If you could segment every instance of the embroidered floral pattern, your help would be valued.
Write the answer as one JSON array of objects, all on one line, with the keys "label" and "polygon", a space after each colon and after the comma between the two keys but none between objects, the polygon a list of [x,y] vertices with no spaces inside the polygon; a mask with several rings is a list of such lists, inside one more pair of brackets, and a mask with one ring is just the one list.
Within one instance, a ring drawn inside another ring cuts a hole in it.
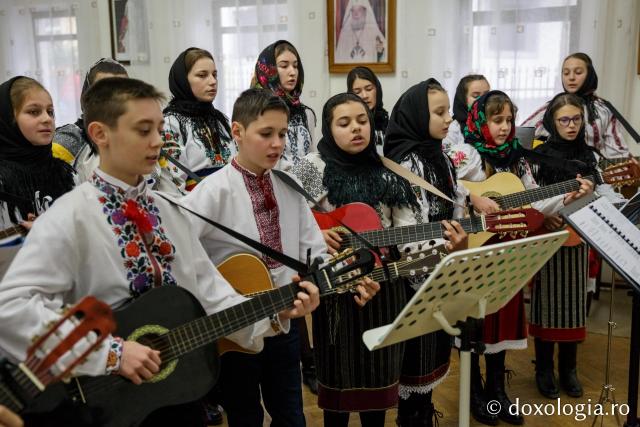
[{"label": "embroidered floral pattern", "polygon": [[120,369],[123,350],[123,339],[119,337],[114,337],[111,342],[110,345],[107,359],[106,374],[118,374]]},{"label": "embroidered floral pattern", "polygon": [[[151,227],[151,232],[147,234],[149,240],[146,244],[135,222],[127,218],[126,210],[127,206],[124,191],[110,184],[94,174],[91,182],[102,194],[98,199],[103,206],[103,212],[117,239],[126,272],[126,277],[130,284],[130,292],[133,297],[137,297],[154,286],[154,264],[161,268],[162,285],[176,285],[176,281],[171,272],[171,264],[175,257],[175,247],[168,239],[162,226],[159,211],[152,197],[144,195],[138,196],[135,201],[140,209],[144,211]],[[155,259],[155,264],[149,257],[147,247]]]},{"label": "embroidered floral pattern", "polygon": [[468,159],[468,156],[462,151],[456,151],[452,153],[450,154],[452,154],[450,158],[451,158],[452,162],[456,168],[457,168],[466,164]]},{"label": "embroidered floral pattern", "polygon": [[[241,173],[252,203],[253,211],[260,238],[261,243],[279,252],[283,252],[281,236],[281,230],[279,220],[279,208],[276,201],[270,174],[266,174],[260,177],[253,174],[242,168],[234,159],[232,162],[233,167]],[[263,256],[264,261],[269,269],[273,269],[282,265],[281,263],[268,257]]]}]

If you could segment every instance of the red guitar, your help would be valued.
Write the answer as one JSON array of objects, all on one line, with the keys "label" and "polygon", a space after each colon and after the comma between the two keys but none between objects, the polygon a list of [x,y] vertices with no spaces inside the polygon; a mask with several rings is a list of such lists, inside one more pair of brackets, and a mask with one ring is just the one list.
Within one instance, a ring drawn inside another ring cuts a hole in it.
[{"label": "red guitar", "polygon": [[[342,234],[342,247],[363,248],[363,242],[349,234],[345,228],[341,226],[338,220],[350,227],[374,246],[383,247],[444,238],[444,229],[440,222],[427,223],[383,229],[379,216],[373,208],[363,203],[349,203],[329,213],[313,212],[314,216],[321,230],[334,229]],[[544,217],[540,212],[530,208],[511,210],[488,215],[478,215],[470,218],[456,219],[467,233],[475,233],[486,232],[485,241],[497,234],[503,236],[508,234],[514,236],[518,234],[524,235],[541,227],[543,223]]]},{"label": "red guitar", "polygon": [[5,361],[0,368],[0,403],[17,413],[22,412],[28,403],[44,390],[46,386],[70,376],[74,367],[83,362],[88,355],[111,333],[116,329],[110,306],[89,295],[73,307],[65,311],[63,317],[53,324],[43,336],[37,338],[27,351],[27,359],[16,367]]}]

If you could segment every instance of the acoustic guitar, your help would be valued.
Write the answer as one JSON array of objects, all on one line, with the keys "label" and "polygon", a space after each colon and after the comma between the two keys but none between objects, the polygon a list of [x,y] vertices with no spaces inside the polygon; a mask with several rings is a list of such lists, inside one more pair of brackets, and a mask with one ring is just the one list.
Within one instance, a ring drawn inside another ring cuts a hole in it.
[{"label": "acoustic guitar", "polygon": [[58,381],[68,379],[77,365],[83,362],[90,353],[97,348],[104,339],[116,329],[110,306],[90,296],[85,298],[71,308],[65,310],[63,316],[56,322],[41,336],[37,338],[27,351],[27,357],[25,361],[16,366],[6,361],[0,362],[0,403],[17,413],[21,413],[48,385]]},{"label": "acoustic guitar", "polygon": [[[516,175],[506,172],[501,172],[493,175],[485,181],[475,182],[461,180],[460,182],[474,195],[487,197],[493,200],[503,209],[512,209],[529,205],[532,203],[575,191],[580,188],[580,184],[577,180],[573,179],[550,185],[527,190]],[[619,164],[613,169],[593,175],[583,177],[595,183],[605,183],[616,186],[628,184],[640,177],[640,171],[635,163]],[[570,232],[570,236],[563,246],[576,246],[582,242],[579,236],[568,226],[566,230]],[[487,240],[480,236],[469,236],[469,247],[479,247]]]},{"label": "acoustic guitar", "polygon": [[[221,262],[217,267],[220,272],[236,291],[248,297],[254,297],[276,289],[272,281],[268,270],[261,259],[252,254],[243,253],[234,255]],[[426,275],[435,267],[443,255],[440,250],[434,248],[428,250],[412,253],[400,261],[387,263],[387,267],[390,277],[386,273],[384,268],[380,266],[376,267],[367,276],[379,282],[395,279],[399,277],[408,277]],[[218,351],[220,355],[230,351],[234,351],[248,353],[252,352],[227,339],[220,339],[218,343]]]},{"label": "acoustic guitar", "polygon": [[[352,235],[340,224],[338,220],[350,227],[375,247],[383,247],[444,238],[444,228],[440,222],[427,223],[383,229],[380,219],[375,209],[364,203],[349,203],[330,212],[324,212],[312,211],[319,226],[322,230],[332,229],[341,233],[343,248],[360,248],[364,243]],[[528,208],[500,212],[488,215],[477,215],[467,218],[455,219],[467,233],[481,233],[477,240],[487,240],[495,235],[502,236],[509,235],[514,237],[518,235],[525,235],[529,232],[539,229],[543,225],[544,216],[534,209]]]},{"label": "acoustic guitar", "polygon": [[[217,379],[219,366],[215,341],[243,328],[292,306],[300,287],[294,282],[207,316],[204,309],[195,297],[185,289],[177,286],[163,286],[149,290],[126,307],[115,312],[117,324],[117,335],[141,343],[159,351],[162,362],[161,369],[152,379],[138,386],[119,375],[91,377],[80,377],[70,384],[54,386],[47,389],[42,398],[59,400],[61,395],[80,405],[88,405],[90,413],[104,416],[96,424],[107,427],[128,427],[138,425],[151,412],[160,408],[194,401],[204,396],[214,385]],[[375,259],[369,250],[359,250],[331,260],[324,267],[315,269],[302,279],[314,282],[319,288],[322,295],[342,292],[352,286],[352,281],[369,273],[373,268]]]}]

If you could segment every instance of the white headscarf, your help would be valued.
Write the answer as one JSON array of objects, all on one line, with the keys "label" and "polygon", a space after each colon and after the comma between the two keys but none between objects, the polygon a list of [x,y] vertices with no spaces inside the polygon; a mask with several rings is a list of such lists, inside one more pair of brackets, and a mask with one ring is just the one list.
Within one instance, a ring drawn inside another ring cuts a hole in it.
[{"label": "white headscarf", "polygon": [[[335,58],[335,63],[367,63],[386,62],[387,58],[386,40],[378,26],[373,9],[370,4],[369,0],[350,0],[346,8],[340,33],[338,37]],[[364,7],[366,11],[364,28],[360,30],[353,30],[353,19],[352,12],[353,8],[359,6]],[[385,48],[379,60],[378,58],[378,44],[384,44]]]}]

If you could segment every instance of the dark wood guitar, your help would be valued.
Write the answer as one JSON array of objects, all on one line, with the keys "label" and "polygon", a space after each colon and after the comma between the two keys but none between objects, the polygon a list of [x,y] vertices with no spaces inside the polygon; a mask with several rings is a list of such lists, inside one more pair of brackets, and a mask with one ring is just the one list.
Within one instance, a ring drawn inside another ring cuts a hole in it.
[{"label": "dark wood guitar", "polygon": [[90,296],[85,298],[73,307],[66,310],[61,318],[31,345],[27,351],[27,359],[17,366],[5,361],[0,365],[0,403],[17,413],[21,413],[48,385],[70,377],[74,368],[86,358],[116,328],[110,306]]},{"label": "dark wood guitar", "polygon": [[[427,223],[383,229],[379,216],[374,209],[364,203],[350,203],[328,213],[313,211],[314,216],[321,229],[334,229],[342,234],[342,247],[359,248],[363,246],[362,242],[350,234],[339,224],[338,220],[350,227],[374,246],[383,247],[444,238],[445,229],[440,222]],[[485,215],[477,215],[469,218],[455,219],[467,233],[482,233],[478,238],[483,243],[496,234],[501,235],[525,235],[529,232],[539,229],[543,225],[544,216],[534,209],[528,208],[500,212],[495,214]]]},{"label": "dark wood guitar", "polygon": [[[151,412],[162,407],[194,401],[205,395],[213,386],[217,379],[219,366],[215,341],[256,322],[291,307],[300,289],[297,283],[291,283],[211,315],[207,315],[198,300],[184,288],[173,286],[164,286],[150,290],[123,309],[115,312],[118,336],[137,341],[161,352],[161,371],[149,381],[137,386],[120,375],[92,377],[81,377],[64,387],[54,387],[43,396],[58,401],[63,394],[79,404],[89,405],[92,413],[103,413],[100,425],[111,427],[126,427],[138,425]],[[368,250],[359,250],[335,259],[302,279],[312,281],[319,287],[322,295],[343,292],[353,286],[352,281],[369,273],[373,269],[375,258]]]}]

